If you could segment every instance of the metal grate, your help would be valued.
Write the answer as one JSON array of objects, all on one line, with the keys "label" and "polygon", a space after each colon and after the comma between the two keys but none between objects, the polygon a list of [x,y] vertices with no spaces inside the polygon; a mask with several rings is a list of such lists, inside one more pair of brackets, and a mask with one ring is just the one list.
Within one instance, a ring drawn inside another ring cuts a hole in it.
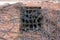
[{"label": "metal grate", "polygon": [[42,14],[41,16],[41,10],[40,12],[41,7],[22,7],[21,11],[22,9],[21,14],[21,28],[19,28],[23,31],[27,32],[31,31],[35,31],[39,29],[40,29],[41,25],[41,21],[43,18]]},{"label": "metal grate", "polygon": [[[22,33],[22,37],[20,37],[20,40],[35,40],[34,36],[34,32],[38,32],[39,33],[39,31],[41,29],[41,25],[42,23],[41,22],[43,18],[43,16],[41,14],[41,7],[21,7],[20,14],[21,23],[20,28],[20,32]],[[29,35],[29,39],[26,34],[29,33],[30,37]],[[40,40],[41,37],[40,36],[36,37],[40,39],[38,40]],[[39,35],[41,34],[39,34],[37,34]],[[37,39],[36,38],[36,40],[37,40]]]}]

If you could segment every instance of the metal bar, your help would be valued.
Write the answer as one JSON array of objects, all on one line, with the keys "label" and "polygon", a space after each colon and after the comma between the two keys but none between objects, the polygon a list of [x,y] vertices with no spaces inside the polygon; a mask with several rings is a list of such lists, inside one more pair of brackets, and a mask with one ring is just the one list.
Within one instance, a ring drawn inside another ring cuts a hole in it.
[{"label": "metal bar", "polygon": [[33,31],[30,31],[30,40],[33,40]]}]

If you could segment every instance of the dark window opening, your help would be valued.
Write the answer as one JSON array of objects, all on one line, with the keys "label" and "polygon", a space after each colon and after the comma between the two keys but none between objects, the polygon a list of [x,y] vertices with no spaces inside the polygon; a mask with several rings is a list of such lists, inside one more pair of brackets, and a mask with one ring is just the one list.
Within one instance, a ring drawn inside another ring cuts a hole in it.
[{"label": "dark window opening", "polygon": [[[37,17],[41,15],[42,16],[41,13],[40,9],[41,11],[41,7],[24,7],[24,10],[23,7],[20,9],[24,11],[21,11],[21,25],[20,30],[28,32],[31,31],[33,31],[34,30],[35,32],[38,27],[41,27],[41,23],[40,22],[43,18],[43,17]],[[37,20],[37,21],[36,22],[36,20]]]}]

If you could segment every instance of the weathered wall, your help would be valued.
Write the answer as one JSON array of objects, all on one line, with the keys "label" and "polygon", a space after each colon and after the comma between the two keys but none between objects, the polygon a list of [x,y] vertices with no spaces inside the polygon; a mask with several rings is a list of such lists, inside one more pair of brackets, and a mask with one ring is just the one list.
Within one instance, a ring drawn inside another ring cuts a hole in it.
[{"label": "weathered wall", "polygon": [[4,40],[2,39],[9,40],[16,40],[17,35],[18,37],[19,25],[19,10],[16,9],[18,8],[14,7],[16,6],[10,5],[5,6],[7,5],[0,7],[0,32],[1,36],[0,34],[0,40]]},{"label": "weathered wall", "polygon": [[[17,4],[13,4],[13,5],[5,5],[5,6],[0,6],[0,30],[1,32],[0,33],[1,35],[0,35],[0,39],[6,39],[6,40],[17,40],[18,39],[17,36],[18,36],[18,33],[19,35],[22,36],[22,34],[19,34],[19,27],[20,27],[20,22],[19,21],[20,19],[19,18],[20,18],[20,10],[19,10],[19,7],[22,5],[22,6],[28,6],[28,7],[38,7],[39,6],[39,7],[42,7],[42,13],[44,15],[45,19],[47,19],[53,22],[49,22],[49,21],[47,22],[43,25],[46,31],[49,32],[49,31],[46,30],[49,30],[49,29],[47,29],[48,26],[52,27],[50,32],[51,34],[50,35],[53,35],[54,37],[56,37],[56,40],[58,39],[59,40],[59,38],[58,37],[54,36],[54,33],[51,32],[54,31],[56,27],[60,29],[60,25],[59,24],[60,24],[60,22],[58,22],[60,19],[59,17],[60,17],[60,4],[57,3],[55,4],[55,3],[48,2],[46,1],[46,2],[36,2],[36,3],[35,2],[27,2],[27,3],[25,3],[24,2],[22,4],[18,3]],[[36,33],[34,33],[34,40],[39,40],[37,39],[39,35],[37,35]],[[58,32],[55,32],[58,33],[57,35],[59,35],[60,36],[59,30]],[[30,37],[29,33],[26,34],[26,35],[29,35],[29,36],[26,37]],[[47,40],[44,36],[45,40]],[[56,19],[56,18],[58,18]],[[49,24],[51,24],[49,25]],[[54,38],[52,37],[52,38]],[[22,4],[23,4],[23,5]],[[38,33],[39,34],[39,33]],[[46,36],[46,35],[45,35]],[[17,39],[16,39],[17,38]],[[36,39],[35,39],[36,38]]]}]

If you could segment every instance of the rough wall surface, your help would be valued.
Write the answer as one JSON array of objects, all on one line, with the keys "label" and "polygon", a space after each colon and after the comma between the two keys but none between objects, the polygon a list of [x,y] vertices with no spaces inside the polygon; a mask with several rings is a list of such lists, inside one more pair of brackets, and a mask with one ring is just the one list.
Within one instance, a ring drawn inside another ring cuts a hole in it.
[{"label": "rough wall surface", "polygon": [[[6,5],[6,6],[0,6],[0,33],[1,35],[0,35],[0,40],[24,40],[25,38],[26,40],[60,40],[60,25],[59,24],[60,24],[60,4],[57,3],[58,4],[50,3],[50,2],[43,2],[43,3],[32,3],[33,2],[25,3],[25,4],[17,3],[17,4],[12,4],[12,5],[9,4],[9,5]],[[21,34],[19,28],[20,28],[20,24],[22,23],[20,22],[20,13],[21,11],[20,11],[20,8],[21,6],[27,6],[27,7],[41,7],[41,13],[42,13],[44,19],[43,19],[44,21],[43,21],[43,25],[42,26],[44,26],[41,28],[41,31],[38,31],[38,32],[33,32],[33,37],[31,36],[32,34],[31,34],[27,32],[27,33],[23,34],[22,33]],[[24,36],[25,35],[25,36]],[[27,39],[26,38],[27,38]],[[29,39],[30,38],[30,39]],[[31,38],[32,38],[32,39]]]},{"label": "rough wall surface", "polygon": [[1,36],[0,34],[0,40],[16,40],[14,39],[18,36],[19,24],[19,12],[15,6],[11,5],[6,5],[8,6],[4,6],[0,7],[0,32]]}]

